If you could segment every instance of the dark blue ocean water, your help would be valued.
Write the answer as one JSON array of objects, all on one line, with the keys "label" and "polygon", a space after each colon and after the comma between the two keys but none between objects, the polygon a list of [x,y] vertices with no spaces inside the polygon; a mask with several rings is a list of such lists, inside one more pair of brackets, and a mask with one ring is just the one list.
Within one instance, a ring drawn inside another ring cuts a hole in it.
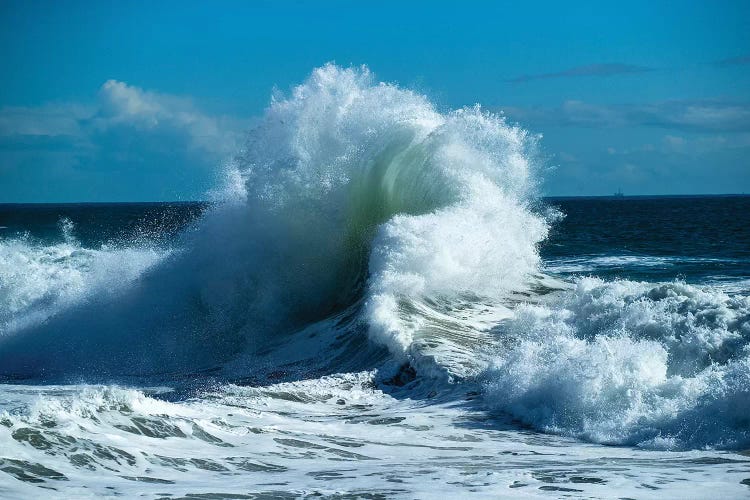
[{"label": "dark blue ocean water", "polygon": [[[541,245],[540,252],[550,271],[563,275],[592,274],[606,278],[624,278],[654,281],[682,279],[688,282],[718,282],[739,280],[750,277],[750,196],[659,196],[649,197],[548,198],[543,200],[543,206],[557,208],[563,215],[562,219],[552,224],[549,238]],[[70,220],[75,238],[86,248],[96,248],[106,243],[123,243],[144,240],[167,244],[210,205],[202,202],[170,202],[162,203],[23,204],[0,204],[0,238],[16,237],[25,234],[45,245],[62,239],[61,221]]]},{"label": "dark blue ocean water", "polygon": [[97,247],[106,243],[117,242],[126,243],[143,238],[157,241],[166,240],[174,236],[182,230],[208,207],[208,203],[192,202],[154,202],[152,203],[76,203],[54,204],[0,204],[0,238],[18,237],[26,234],[41,244],[53,244],[62,240],[62,225],[66,220],[71,222],[75,238],[85,247]]},{"label": "dark blue ocean water", "polygon": [[559,208],[565,216],[559,223],[553,224],[550,236],[540,250],[550,269],[565,273],[590,273],[603,277],[617,277],[653,281],[680,279],[690,282],[717,281],[731,281],[750,277],[750,196],[683,196],[677,197],[573,198],[548,199],[547,202]]}]

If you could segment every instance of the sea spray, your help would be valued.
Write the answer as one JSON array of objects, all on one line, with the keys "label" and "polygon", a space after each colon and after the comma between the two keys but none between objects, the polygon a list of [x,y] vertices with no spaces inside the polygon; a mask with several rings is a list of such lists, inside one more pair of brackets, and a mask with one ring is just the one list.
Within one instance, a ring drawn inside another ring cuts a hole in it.
[{"label": "sea spray", "polygon": [[70,219],[62,219],[59,224],[62,241],[51,244],[37,240],[29,234],[0,239],[0,337],[16,334],[23,335],[25,330],[34,328],[60,312],[77,305],[99,294],[113,294],[133,284],[143,272],[169,257],[170,250],[153,245],[127,246],[113,244],[90,248],[83,247],[74,235],[75,227]]},{"label": "sea spray", "polygon": [[484,375],[487,403],[540,430],[565,434],[605,444],[625,444],[667,449],[714,447],[744,449],[750,445],[750,297],[729,296],[717,289],[703,289],[678,282],[657,285],[622,280],[606,282],[596,278],[580,278],[572,289],[543,304],[516,307],[514,318],[501,325],[497,333],[506,340],[497,351],[492,366]]},{"label": "sea spray", "polygon": [[366,68],[343,69],[328,64],[317,70],[287,98],[277,96],[230,165],[225,201],[211,210],[178,243],[179,252],[167,261],[143,273],[135,284],[114,300],[105,295],[61,312],[55,319],[16,336],[0,350],[4,373],[51,373],[146,374],[159,371],[182,372],[221,367],[234,358],[250,358],[268,346],[350,307],[359,318],[349,333],[337,331],[328,335],[362,335],[361,324],[371,340],[388,345],[395,356],[411,358],[408,327],[390,305],[440,296],[453,301],[468,293],[498,301],[527,285],[539,262],[536,246],[546,236],[546,222],[530,210],[535,183],[533,174],[535,137],[476,107],[440,114],[425,97],[390,84],[377,83]]},{"label": "sea spray", "polygon": [[679,282],[653,283],[578,277],[565,281],[547,274],[537,251],[556,215],[536,202],[536,137],[477,106],[440,114],[425,97],[391,84],[377,83],[367,69],[325,65],[285,97],[277,95],[229,165],[222,197],[164,252],[143,247],[86,249],[77,243],[75,227],[63,228],[63,241],[52,245],[11,238],[0,243],[11,264],[3,268],[2,317],[6,334],[0,340],[0,376],[90,381],[136,380],[141,384],[176,380],[265,383],[306,379],[342,372],[373,372],[372,382],[414,400],[482,393],[476,403],[534,428],[598,442],[668,448],[741,448],[748,445],[748,296]]}]

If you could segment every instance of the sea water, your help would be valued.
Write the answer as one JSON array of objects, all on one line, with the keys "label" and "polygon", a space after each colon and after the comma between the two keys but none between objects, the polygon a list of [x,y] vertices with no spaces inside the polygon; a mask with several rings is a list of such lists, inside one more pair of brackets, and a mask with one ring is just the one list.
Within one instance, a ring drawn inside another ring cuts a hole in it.
[{"label": "sea water", "polygon": [[743,498],[750,492],[750,197],[544,198],[539,189],[539,138],[478,107],[440,113],[423,95],[375,81],[366,68],[342,69],[329,64],[317,70],[288,96],[277,96],[228,167],[225,181],[205,203],[133,204],[1,205],[0,215],[0,497],[293,498],[579,497],[584,498]]}]

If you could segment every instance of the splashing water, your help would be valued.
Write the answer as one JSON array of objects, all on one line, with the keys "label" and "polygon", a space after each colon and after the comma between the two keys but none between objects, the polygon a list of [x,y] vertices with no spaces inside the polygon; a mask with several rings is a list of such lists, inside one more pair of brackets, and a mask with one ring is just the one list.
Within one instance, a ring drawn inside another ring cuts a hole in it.
[{"label": "splashing water", "polygon": [[[277,95],[230,164],[218,200],[167,246],[144,242],[84,248],[70,219],[60,220],[61,242],[44,244],[27,235],[0,239],[0,374],[5,380],[52,383],[126,383],[139,389],[84,385],[4,386],[0,403],[1,470],[18,482],[0,493],[27,494],[68,479],[76,495],[88,484],[98,493],[146,491],[178,495],[219,493],[227,474],[250,474],[255,484],[279,477],[278,484],[254,488],[251,494],[338,494],[341,489],[309,486],[338,480],[389,496],[496,491],[497,486],[597,496],[604,484],[619,485],[639,497],[669,482],[673,493],[688,497],[709,492],[680,485],[673,477],[700,466],[711,480],[747,470],[741,456],[714,451],[669,453],[652,450],[744,449],[750,446],[750,301],[747,295],[707,285],[558,276],[541,260],[538,248],[559,216],[536,200],[537,137],[476,106],[441,114],[423,95],[376,81],[366,68],[318,67],[289,97]],[[623,464],[619,471],[586,461],[603,448],[573,440],[637,447],[608,449],[606,462]],[[747,487],[733,477],[723,490],[734,495]],[[661,474],[661,463],[675,469]],[[395,462],[407,472],[393,473]]]}]

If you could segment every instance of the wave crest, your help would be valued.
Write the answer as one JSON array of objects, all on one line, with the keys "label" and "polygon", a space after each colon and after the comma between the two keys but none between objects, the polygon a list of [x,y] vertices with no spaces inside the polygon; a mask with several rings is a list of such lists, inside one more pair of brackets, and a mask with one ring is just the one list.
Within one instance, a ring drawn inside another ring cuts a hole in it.
[{"label": "wave crest", "polygon": [[364,316],[350,324],[349,336],[360,335],[362,323],[368,326],[374,339],[389,346],[398,356],[410,355],[408,328],[391,304],[436,295],[455,298],[468,292],[500,298],[517,287],[538,267],[537,243],[546,236],[546,223],[532,211],[534,137],[477,107],[440,114],[425,97],[391,84],[377,83],[365,67],[344,69],[330,64],[317,69],[286,98],[278,94],[229,166],[224,201],[208,212],[179,242],[180,254],[143,274],[134,287],[115,301],[104,297],[59,315],[54,321],[15,337],[2,351],[24,355],[4,366],[4,371],[85,371],[135,373],[182,371],[221,366],[234,357],[250,357],[294,333],[351,307],[355,315],[364,302]]}]

